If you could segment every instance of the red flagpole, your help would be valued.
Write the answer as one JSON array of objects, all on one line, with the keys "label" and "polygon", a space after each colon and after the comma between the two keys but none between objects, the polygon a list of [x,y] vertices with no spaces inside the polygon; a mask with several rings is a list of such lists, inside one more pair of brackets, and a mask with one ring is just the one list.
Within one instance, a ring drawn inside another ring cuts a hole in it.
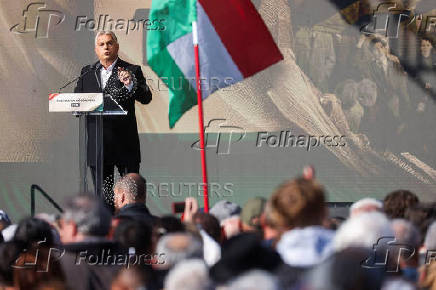
[{"label": "red flagpole", "polygon": [[197,96],[198,109],[199,119],[199,124],[200,146],[201,157],[202,171],[203,182],[204,204],[204,210],[207,214],[209,211],[208,188],[207,173],[207,169],[205,148],[204,137],[204,122],[203,113],[202,98],[200,78],[200,72],[199,51],[198,44],[197,23],[194,21],[192,24],[193,41],[194,47],[195,60],[196,74]]}]

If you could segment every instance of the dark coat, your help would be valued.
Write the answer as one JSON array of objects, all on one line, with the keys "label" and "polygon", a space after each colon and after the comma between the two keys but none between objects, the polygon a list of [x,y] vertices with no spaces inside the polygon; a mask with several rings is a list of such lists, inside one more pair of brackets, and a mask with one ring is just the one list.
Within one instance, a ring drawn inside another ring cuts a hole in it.
[{"label": "dark coat", "polygon": [[145,204],[139,203],[131,203],[133,204],[128,204],[122,207],[119,211],[115,217],[116,218],[127,218],[144,221],[151,225],[153,225],[157,218],[151,214]]},{"label": "dark coat", "polygon": [[[81,75],[74,91],[76,93],[90,93],[101,92],[107,95],[109,86],[119,88],[122,93],[129,97],[117,99],[117,96],[113,96],[128,114],[121,116],[104,116],[103,125],[103,140],[104,164],[111,164],[121,165],[134,164],[139,164],[141,160],[139,141],[135,112],[135,100],[147,105],[152,99],[151,92],[147,85],[140,66],[130,64],[120,59],[119,58],[107,83],[104,92],[101,87],[100,68],[96,69],[98,62],[94,64],[83,67],[81,71]],[[97,154],[96,145],[96,116],[87,116],[87,130],[88,138],[87,151],[88,165],[95,166]],[[134,88],[130,93],[118,79],[118,67],[122,67],[134,74],[135,82]],[[107,99],[105,96],[105,105],[108,105]]]},{"label": "dark coat", "polygon": [[122,253],[117,244],[109,241],[99,240],[101,241],[92,241],[67,244],[65,246],[65,253],[60,260],[64,272],[66,277],[67,289],[81,290],[100,289],[110,289],[112,280],[114,276],[121,267],[121,265],[117,265],[116,256]]}]

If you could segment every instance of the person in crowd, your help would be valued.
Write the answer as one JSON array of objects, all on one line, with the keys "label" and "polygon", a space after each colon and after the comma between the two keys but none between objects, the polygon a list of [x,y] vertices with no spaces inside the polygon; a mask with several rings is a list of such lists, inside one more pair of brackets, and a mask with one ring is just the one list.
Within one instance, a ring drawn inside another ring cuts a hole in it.
[{"label": "person in crowd", "polygon": [[[425,289],[432,290],[436,290],[436,261],[433,254],[436,250],[436,222],[434,221],[430,226],[425,237],[424,246],[427,251],[427,253],[430,257],[426,257],[425,263],[421,266],[420,270],[419,281],[419,286]],[[428,254],[431,253],[431,255]]]},{"label": "person in crowd", "polygon": [[213,289],[209,277],[209,271],[207,266],[202,259],[188,259],[178,263],[169,273],[166,278],[164,285],[166,290],[209,290]]},{"label": "person in crowd", "polygon": [[65,253],[60,261],[66,277],[68,288],[73,289],[108,289],[112,280],[113,275],[118,269],[117,262],[114,260],[119,252],[118,246],[113,242],[106,239],[111,223],[111,214],[104,204],[101,199],[95,196],[86,194],[78,194],[67,201],[60,221],[61,225],[60,236],[65,249]]},{"label": "person in crowd", "polygon": [[0,211],[0,235],[2,240],[7,241],[11,241],[14,235],[17,225],[12,224],[12,223],[9,217],[5,211],[1,210]]},{"label": "person in crowd", "polygon": [[151,214],[146,205],[146,180],[140,175],[136,173],[129,173],[121,178],[114,186],[114,202],[116,213],[115,218],[121,219],[125,217],[143,220],[151,224],[155,221],[155,217]]},{"label": "person in crowd", "polygon": [[271,196],[267,204],[266,211],[269,211],[269,215],[275,227],[282,233],[279,241],[277,244],[277,251],[288,265],[299,267],[310,267],[325,258],[330,254],[330,244],[334,236],[334,232],[323,228],[322,224],[326,216],[327,212],[325,201],[325,195],[323,187],[313,180],[307,180],[303,178],[299,178],[287,182],[279,186]]},{"label": "person in crowd", "polygon": [[429,89],[434,88],[436,79],[435,72],[436,65],[436,61],[434,53],[434,46],[433,39],[427,36],[423,36],[419,41],[420,45],[419,54],[419,68],[424,75],[425,89]]},{"label": "person in crowd", "polygon": [[266,271],[260,270],[251,270],[237,277],[229,283],[228,290],[251,289],[261,289],[278,290],[282,289],[276,276]]},{"label": "person in crowd", "polygon": [[203,246],[201,238],[190,233],[186,232],[177,232],[175,233],[170,233],[160,238],[157,245],[156,252],[164,254],[164,259],[165,263],[161,264],[156,264],[156,268],[161,269],[168,270],[170,269],[179,262],[188,259],[203,259]]},{"label": "person in crowd", "polygon": [[13,275],[13,267],[12,267],[17,260],[19,256],[22,252],[24,247],[25,247],[24,243],[13,241],[5,242],[0,243],[0,288],[3,287],[7,289],[13,289],[14,282]]},{"label": "person in crowd", "polygon": [[123,249],[126,252],[133,255],[151,255],[152,251],[152,227],[146,222],[141,220],[133,219],[123,219],[118,225],[115,230],[113,238]]},{"label": "person in crowd", "polygon": [[161,289],[152,286],[150,281],[151,277],[149,272],[141,267],[133,266],[128,268],[126,267],[121,268],[115,276],[112,282],[111,287],[112,290],[134,290],[145,289]]},{"label": "person in crowd", "polygon": [[249,199],[243,207],[241,213],[240,217],[241,221],[241,227],[243,232],[261,232],[262,229],[261,224],[261,217],[264,211],[266,204],[266,199],[262,197],[256,197]]},{"label": "person in crowd", "polygon": [[421,245],[421,239],[420,234],[418,230],[411,222],[404,219],[393,219],[392,222],[392,228],[394,232],[395,238],[395,243],[400,245],[404,245],[405,253],[400,253],[398,257],[399,267],[402,278],[414,284],[418,283],[419,252]]},{"label": "person in crowd", "polygon": [[47,222],[41,219],[37,218],[26,218],[21,220],[16,229],[13,240],[25,243],[26,247],[33,247],[39,245],[47,247],[54,247],[60,245],[59,235],[56,229],[52,228],[52,226]]},{"label": "person in crowd", "polygon": [[33,247],[31,249],[27,249],[19,254],[18,258],[13,263],[13,271],[14,289],[21,289],[67,289],[65,278],[65,274],[60,264],[59,258],[60,260],[59,249],[56,254],[51,247]]},{"label": "person in crowd", "polygon": [[323,225],[324,228],[336,231],[342,224],[346,219],[344,216],[338,215],[334,215],[329,217],[324,220]]},{"label": "person in crowd", "polygon": [[223,237],[221,228],[218,219],[214,216],[208,213],[198,212],[196,212],[193,216],[192,221],[198,228],[204,230],[216,243],[221,244],[223,241]]},{"label": "person in crowd", "polygon": [[353,217],[365,212],[372,212],[377,211],[382,212],[383,210],[383,203],[380,201],[373,198],[363,198],[353,203],[350,208],[350,217]]},{"label": "person in crowd", "polygon": [[398,140],[402,130],[405,113],[409,110],[410,98],[408,94],[407,81],[404,71],[397,58],[390,54],[387,42],[384,38],[378,37],[369,38],[369,44],[363,48],[367,52],[363,57],[356,61],[357,66],[363,77],[375,82],[377,87],[377,100],[374,106],[368,109],[368,113],[365,112],[360,125],[361,130],[368,138],[375,149],[381,151],[398,149],[395,140]]},{"label": "person in crowd", "polygon": [[395,219],[397,218],[402,219],[405,217],[405,213],[406,209],[412,207],[418,203],[419,201],[418,197],[414,193],[407,190],[397,190],[390,193],[384,198],[383,205],[383,209],[387,216],[391,219]]},{"label": "person in crowd", "polygon": [[359,103],[358,98],[358,83],[351,79],[346,79],[346,80],[338,84],[335,90],[335,94],[339,99],[341,103],[343,112],[344,113],[350,129],[354,133],[359,132],[361,120],[364,114],[364,110],[363,106]]},{"label": "person in crowd", "polygon": [[223,230],[224,234],[227,239],[241,232],[240,225],[240,217],[241,207],[235,203],[225,200],[221,200],[214,205],[210,210],[210,214],[214,215],[218,219]]},{"label": "person in crowd", "polygon": [[362,267],[362,262],[367,258],[369,253],[367,249],[357,247],[355,248],[348,248],[334,254],[329,258],[315,267],[307,273],[300,284],[300,289],[323,290],[378,290],[382,289],[384,274],[384,269],[375,267],[371,269],[370,268]]},{"label": "person in crowd", "polygon": [[428,228],[433,221],[436,220],[436,203],[432,202],[433,203],[419,203],[407,208],[405,212],[405,219],[411,221],[419,230],[421,238],[422,238],[421,243],[422,244],[424,243],[424,239],[428,230]]},{"label": "person in crowd", "polygon": [[268,201],[265,210],[268,222],[277,230],[279,236],[276,246],[277,251],[281,257],[285,264],[279,271],[279,279],[283,285],[294,286],[301,277],[302,274],[329,256],[332,252],[331,247],[331,243],[334,236],[334,231],[327,229],[322,226],[327,214],[327,210],[325,202],[325,195],[323,187],[314,180],[309,180],[302,178],[298,178],[293,180],[285,182],[276,189]]},{"label": "person in crowd", "polygon": [[367,213],[362,213],[345,221],[337,231],[333,240],[333,247],[336,252],[340,251],[349,247],[361,247],[372,248],[381,238],[386,237],[395,237],[389,220],[383,213],[377,212],[369,212]]},{"label": "person in crowd", "polygon": [[2,231],[10,225],[11,225],[11,221],[9,217],[4,210],[0,210],[0,232]]},{"label": "person in crowd", "polygon": [[241,233],[224,242],[222,247],[221,258],[217,263],[210,268],[210,274],[211,278],[217,286],[226,286],[234,279],[243,274],[252,270],[263,270],[275,274],[279,273],[280,269],[283,264],[279,254],[276,251],[269,247],[263,246],[261,238],[257,233]]}]

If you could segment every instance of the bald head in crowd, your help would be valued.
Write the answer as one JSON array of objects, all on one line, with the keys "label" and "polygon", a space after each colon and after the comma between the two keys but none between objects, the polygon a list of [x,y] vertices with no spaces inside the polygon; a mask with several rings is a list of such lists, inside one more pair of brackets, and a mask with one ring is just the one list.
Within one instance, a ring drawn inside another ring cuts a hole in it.
[{"label": "bald head in crowd", "polygon": [[117,211],[124,206],[128,204],[136,203],[140,203],[145,204],[146,198],[146,180],[140,175],[136,173],[129,173],[123,177],[115,184],[114,189],[115,199],[114,197],[115,203],[115,207]]}]

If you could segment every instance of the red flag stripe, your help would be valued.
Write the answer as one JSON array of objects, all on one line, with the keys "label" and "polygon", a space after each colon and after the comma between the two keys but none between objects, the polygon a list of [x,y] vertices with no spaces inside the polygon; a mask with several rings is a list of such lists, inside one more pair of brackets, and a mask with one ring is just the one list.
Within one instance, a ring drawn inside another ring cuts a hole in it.
[{"label": "red flag stripe", "polygon": [[54,94],[49,94],[49,100],[51,100],[57,96],[58,95],[60,94],[57,93],[52,93]]},{"label": "red flag stripe", "polygon": [[283,58],[270,33],[256,9],[250,0],[198,0],[207,14],[211,22],[233,60],[244,77],[248,77],[260,71],[277,62]]}]

